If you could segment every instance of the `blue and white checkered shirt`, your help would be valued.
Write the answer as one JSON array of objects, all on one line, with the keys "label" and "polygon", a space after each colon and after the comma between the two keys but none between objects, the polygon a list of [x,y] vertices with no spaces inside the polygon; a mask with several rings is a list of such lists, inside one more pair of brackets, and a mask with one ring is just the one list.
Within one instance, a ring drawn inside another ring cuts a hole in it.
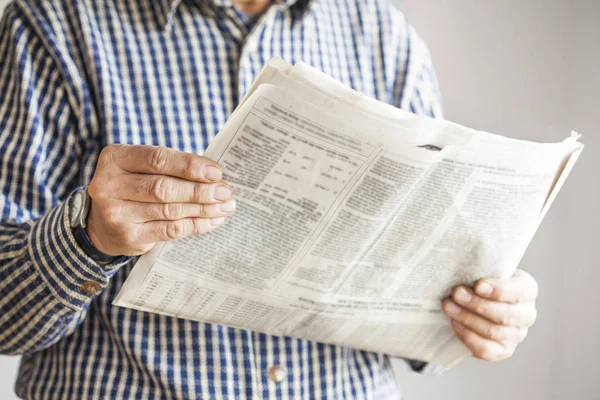
[{"label": "blue and white checkered shirt", "polygon": [[[111,303],[133,264],[98,266],[78,246],[68,225],[68,206],[73,189],[90,182],[100,150],[111,143],[153,144],[201,154],[225,122],[266,61],[276,54],[291,63],[302,60],[367,95],[416,113],[440,117],[441,107],[437,84],[427,48],[404,18],[387,0],[283,0],[273,5],[258,19],[247,17],[225,0],[16,0],[7,7],[0,28],[0,354],[24,354],[15,391],[24,398],[82,399],[87,398],[194,398],[211,399],[258,398],[318,399],[322,398],[375,399],[400,397],[388,359],[383,355],[285,337],[278,337],[115,307]],[[267,371],[279,365],[275,379]]]}]

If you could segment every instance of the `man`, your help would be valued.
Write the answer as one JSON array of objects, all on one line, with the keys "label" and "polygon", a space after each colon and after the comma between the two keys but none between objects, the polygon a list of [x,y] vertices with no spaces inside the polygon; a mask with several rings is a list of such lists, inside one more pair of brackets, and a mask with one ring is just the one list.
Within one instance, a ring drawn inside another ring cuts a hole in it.
[{"label": "man", "polygon": [[[199,156],[249,87],[263,64],[276,54],[292,63],[303,60],[367,95],[417,113],[440,118],[441,107],[436,80],[426,47],[397,10],[384,0],[284,0],[272,4],[267,0],[129,0],[18,0],[7,6],[0,30],[0,353],[24,355],[15,391],[23,398],[200,398],[204,399],[263,398],[395,398],[400,397],[388,359],[382,355],[285,337],[272,336],[115,307],[111,303],[137,257],[159,242],[216,230],[234,211],[236,204],[217,164]],[[527,273],[519,272],[509,280],[484,280],[472,288],[458,287],[444,305],[456,333],[479,359],[497,360],[509,357],[535,320],[536,283]],[[435,366],[412,361],[413,369],[432,374]]]}]

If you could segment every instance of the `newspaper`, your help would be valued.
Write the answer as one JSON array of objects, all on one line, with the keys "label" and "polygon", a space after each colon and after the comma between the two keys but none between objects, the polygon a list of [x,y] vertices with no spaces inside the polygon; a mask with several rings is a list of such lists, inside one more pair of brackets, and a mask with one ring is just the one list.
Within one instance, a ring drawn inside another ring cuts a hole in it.
[{"label": "newspaper", "polygon": [[455,336],[441,309],[441,302],[457,284],[471,284],[483,277],[508,277],[513,274],[535,232],[583,148],[575,133],[561,143],[533,143],[481,132],[446,121],[419,117],[363,96],[301,62],[292,67],[280,59],[272,59],[263,69],[253,86],[204,154],[224,167],[224,179],[231,185],[239,207],[222,227],[207,234],[158,245],[138,260],[113,303],[119,306],[276,335],[285,335],[451,366],[471,353]]}]

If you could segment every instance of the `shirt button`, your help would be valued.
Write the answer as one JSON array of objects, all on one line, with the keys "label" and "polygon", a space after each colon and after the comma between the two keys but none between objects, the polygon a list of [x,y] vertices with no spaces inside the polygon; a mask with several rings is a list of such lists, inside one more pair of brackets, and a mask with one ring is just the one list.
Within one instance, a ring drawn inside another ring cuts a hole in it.
[{"label": "shirt button", "polygon": [[277,383],[281,382],[285,379],[287,374],[284,368],[278,365],[274,365],[276,366],[271,367],[268,372],[269,377],[273,382]]},{"label": "shirt button", "polygon": [[90,295],[94,295],[100,292],[101,288],[100,284],[96,282],[90,281],[85,281],[81,286],[82,290],[86,293]]}]

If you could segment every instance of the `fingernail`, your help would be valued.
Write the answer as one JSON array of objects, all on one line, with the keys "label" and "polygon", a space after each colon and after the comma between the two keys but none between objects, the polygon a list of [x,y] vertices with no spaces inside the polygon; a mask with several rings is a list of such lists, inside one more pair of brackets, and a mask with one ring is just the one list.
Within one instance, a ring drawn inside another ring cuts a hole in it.
[{"label": "fingernail", "polygon": [[215,218],[211,218],[210,221],[211,225],[214,226],[219,226],[223,224],[225,220],[225,218],[223,217],[219,217]]},{"label": "fingernail", "polygon": [[479,294],[484,295],[488,295],[492,293],[493,289],[492,285],[486,282],[483,282],[477,286],[476,291]]},{"label": "fingernail", "polygon": [[472,298],[472,296],[467,290],[463,288],[459,288],[455,293],[454,298],[459,304],[465,304],[469,302]]},{"label": "fingernail", "polygon": [[222,185],[218,186],[214,189],[214,199],[217,200],[228,200],[231,196],[231,191],[227,186]]},{"label": "fingernail", "polygon": [[224,203],[219,204],[218,206],[220,211],[225,213],[229,213],[235,211],[236,207],[236,203],[235,200],[231,200]]},{"label": "fingernail", "polygon": [[453,302],[451,301],[447,301],[449,302],[446,302],[444,307],[445,311],[449,314],[456,315],[460,313],[461,312],[461,308]]},{"label": "fingernail", "polygon": [[204,175],[205,178],[209,180],[216,181],[220,180],[222,177],[222,172],[219,168],[212,166],[205,166]]},{"label": "fingernail", "polygon": [[463,331],[465,327],[463,324],[457,321],[452,321],[452,325],[454,326],[456,330],[461,331]]}]

